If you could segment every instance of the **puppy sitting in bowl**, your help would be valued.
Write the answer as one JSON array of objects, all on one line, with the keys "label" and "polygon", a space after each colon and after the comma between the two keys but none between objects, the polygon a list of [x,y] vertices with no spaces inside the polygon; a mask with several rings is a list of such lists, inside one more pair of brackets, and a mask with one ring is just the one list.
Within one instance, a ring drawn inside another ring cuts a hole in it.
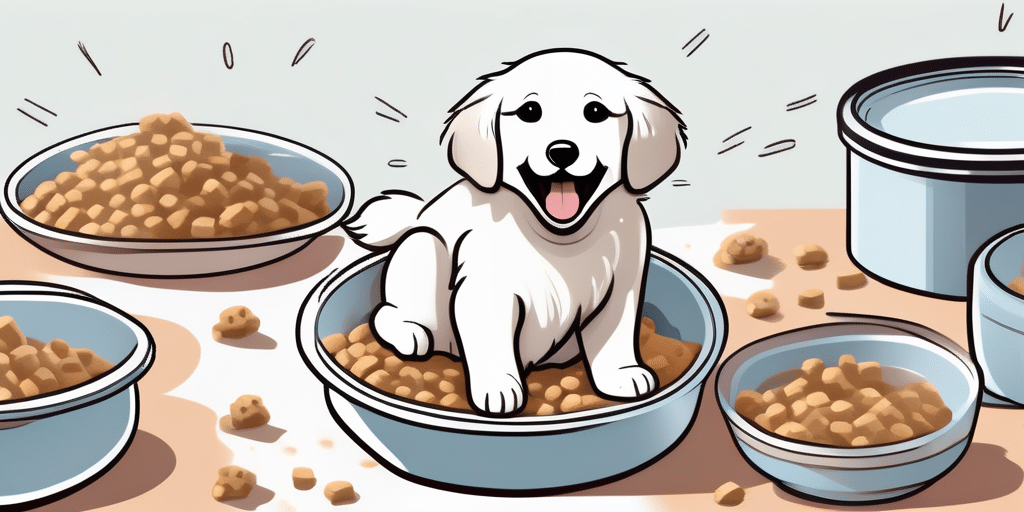
[{"label": "puppy sitting in bowl", "polygon": [[639,315],[650,247],[650,228],[641,201],[646,193],[676,168],[686,139],[680,113],[641,77],[596,54],[571,48],[535,52],[487,76],[451,109],[442,137],[450,164],[463,178],[428,202],[406,192],[392,191],[369,200],[345,227],[355,243],[373,249],[392,248],[382,276],[382,303],[372,312],[371,327],[377,337],[403,355],[424,357],[438,350],[464,359],[471,405],[483,415],[514,415],[525,406],[524,372],[539,366],[564,364],[582,354],[595,389],[606,398],[627,399],[645,396],[659,387],[655,375],[638,360]]}]

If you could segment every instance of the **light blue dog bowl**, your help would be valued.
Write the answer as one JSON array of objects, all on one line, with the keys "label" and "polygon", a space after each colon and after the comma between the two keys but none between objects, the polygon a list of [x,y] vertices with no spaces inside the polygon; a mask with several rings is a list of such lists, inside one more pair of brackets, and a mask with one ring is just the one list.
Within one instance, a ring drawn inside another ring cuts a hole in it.
[{"label": "light blue dog bowl", "polygon": [[136,433],[139,419],[139,395],[137,383],[152,365],[155,354],[154,339],[141,323],[113,306],[80,291],[65,287],[38,283],[2,281],[0,285],[0,315],[11,316],[26,336],[45,342],[60,338],[77,348],[88,348],[114,364],[114,368],[94,379],[73,387],[25,399],[16,399],[0,402],[0,509],[26,509],[67,495],[95,480],[117,462],[128,448]]},{"label": "light blue dog bowl", "polygon": [[699,343],[702,347],[694,363],[683,376],[647,399],[559,415],[497,418],[424,406],[382,393],[346,372],[334,362],[319,340],[333,333],[346,332],[369,319],[370,312],[380,300],[380,274],[386,255],[371,256],[342,271],[336,270],[313,289],[302,307],[297,327],[300,352],[313,373],[324,383],[328,407],[343,430],[386,468],[411,481],[459,492],[513,496],[549,494],[588,487],[618,479],[649,466],[681,442],[694,421],[705,382],[722,354],[726,338],[726,317],[721,300],[708,282],[689,266],[660,251],[653,250],[647,277],[643,313],[655,321],[657,332],[678,339]]},{"label": "light blue dog bowl", "polygon": [[1024,407],[1024,301],[1024,297],[1008,287],[1009,282],[1022,274],[1022,263],[1024,259],[1024,227],[1017,226],[995,236],[979,250],[972,261],[970,280],[969,329],[971,355],[983,372],[985,389],[984,404],[996,406]]},{"label": "light blue dog bowl", "polygon": [[[830,314],[839,317],[838,321],[785,332],[755,341],[732,354],[722,365],[716,380],[718,401],[739,451],[754,468],[785,490],[799,496],[817,501],[840,504],[863,504],[896,500],[918,492],[935,482],[953,468],[964,455],[972,438],[978,415],[981,391],[979,372],[966,351],[947,338],[927,328],[907,322],[877,317]],[[732,406],[739,392],[746,389],[764,391],[794,379],[806,358],[819,358],[834,367],[842,354],[851,354],[859,361],[876,361],[883,365],[883,378],[891,384],[902,385],[925,380],[934,384],[953,414],[951,422],[936,432],[902,442],[864,447],[836,447],[795,441],[764,431],[740,415]]]}]

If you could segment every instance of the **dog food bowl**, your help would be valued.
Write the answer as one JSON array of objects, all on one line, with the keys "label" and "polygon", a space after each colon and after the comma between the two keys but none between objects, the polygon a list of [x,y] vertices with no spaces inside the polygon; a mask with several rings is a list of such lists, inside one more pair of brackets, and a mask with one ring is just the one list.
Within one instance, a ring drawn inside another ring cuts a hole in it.
[{"label": "dog food bowl", "polygon": [[350,211],[353,191],[352,180],[338,163],[312,148],[270,134],[226,126],[192,123],[196,129],[222,137],[226,149],[231,152],[265,159],[278,177],[289,177],[299,182],[324,181],[328,187],[329,214],[313,222],[285,230],[242,237],[211,239],[174,239],[170,240],[107,238],[60,230],[40,223],[27,216],[18,205],[42,182],[52,179],[61,172],[75,169],[76,164],[70,160],[70,154],[116,137],[138,132],[138,123],[131,123],[103,129],[78,136],[45,149],[19,165],[7,180],[0,211],[9,224],[24,238],[42,250],[68,263],[93,270],[120,275],[156,277],[191,277],[222,274],[255,268],[289,256],[311,243],[314,238],[337,225]]},{"label": "dog food bowl", "polygon": [[1024,296],[1010,289],[1007,284],[1015,278],[1021,276],[1024,259],[1024,226],[1017,226],[995,236],[979,250],[972,263],[970,278],[969,329],[969,339],[972,356],[984,375],[985,395],[982,399],[986,405],[1024,407],[1024,381],[1021,377],[1021,370],[1024,366]]},{"label": "dog food bowl", "polygon": [[0,508],[17,508],[54,500],[71,493],[97,478],[116,463],[127,449],[135,435],[139,418],[139,399],[137,382],[151,367],[155,354],[155,345],[151,335],[139,322],[116,308],[80,291],[64,287],[35,283],[0,281],[0,314],[12,316],[25,335],[40,340],[65,339],[74,347],[91,349],[115,365],[113,369],[97,378],[77,386],[27,399],[17,399],[0,402],[0,447],[3,462],[0,466]]},{"label": "dog food bowl", "polygon": [[[965,453],[972,438],[978,415],[981,390],[979,372],[966,351],[947,338],[927,328],[907,322],[876,317],[829,314],[839,319],[835,322],[788,331],[753,342],[734,353],[721,365],[716,382],[718,400],[738,450],[753,467],[786,491],[811,500],[841,504],[859,504],[897,500],[920,491],[939,479],[954,467]],[[883,367],[883,379],[896,386],[925,381],[935,385],[952,414],[952,420],[944,427],[930,434],[900,442],[866,447],[834,447],[795,441],[764,431],[740,415],[733,406],[739,391],[747,389],[765,391],[795,378],[803,361],[809,358],[819,358],[833,366],[842,354],[851,354],[859,361],[878,361]]]},{"label": "dog food bowl", "polygon": [[483,417],[470,412],[440,409],[406,401],[383,393],[352,376],[334,362],[319,340],[332,333],[345,332],[369,320],[370,312],[380,300],[380,276],[386,255],[375,255],[362,260],[343,271],[335,271],[313,289],[301,309],[297,327],[300,352],[313,373],[325,384],[328,407],[343,430],[386,468],[411,481],[458,492],[507,496],[540,495],[579,489],[618,479],[647,467],[680,443],[693,423],[705,383],[723,351],[726,338],[726,318],[721,300],[705,279],[687,265],[656,249],[651,257],[646,284],[643,314],[655,320],[657,332],[673,338],[699,343],[702,347],[694,363],[680,378],[646,399],[564,414],[502,418]]},{"label": "dog food bowl", "polygon": [[874,277],[904,290],[940,298],[962,300],[966,299],[968,260],[984,242],[1000,231],[1020,223],[1024,215],[1024,203],[1019,199],[1024,193],[1024,57],[971,57],[943,59],[901,66],[869,76],[853,85],[840,100],[838,111],[839,136],[848,149],[848,252],[855,263]]}]

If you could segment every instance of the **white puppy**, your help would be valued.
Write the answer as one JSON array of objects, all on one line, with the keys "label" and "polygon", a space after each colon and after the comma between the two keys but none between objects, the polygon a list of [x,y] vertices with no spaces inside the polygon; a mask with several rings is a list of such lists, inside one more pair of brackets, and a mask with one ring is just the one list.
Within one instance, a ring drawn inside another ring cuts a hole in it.
[{"label": "white puppy", "polygon": [[623,399],[643,396],[657,388],[656,376],[638,360],[637,338],[649,249],[649,226],[640,199],[675,168],[686,140],[679,112],[641,78],[600,56],[581,50],[559,49],[535,53],[481,78],[482,82],[453,107],[441,140],[447,142],[449,162],[464,178],[427,203],[412,194],[395,191],[370,199],[345,227],[355,241],[366,248],[394,247],[383,272],[383,303],[372,313],[371,326],[376,335],[402,355],[425,356],[435,350],[462,357],[465,365],[471,405],[481,413],[499,415],[515,413],[525,405],[524,372],[540,365],[568,363],[582,352],[595,389],[606,397]]}]

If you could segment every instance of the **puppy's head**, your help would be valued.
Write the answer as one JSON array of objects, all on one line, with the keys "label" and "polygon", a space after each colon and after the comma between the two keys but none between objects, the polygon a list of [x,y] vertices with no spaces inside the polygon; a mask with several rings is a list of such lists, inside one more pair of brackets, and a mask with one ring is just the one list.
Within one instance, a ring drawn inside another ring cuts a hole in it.
[{"label": "puppy's head", "polygon": [[651,189],[675,168],[686,139],[679,111],[648,85],[647,80],[622,70],[619,65],[595,54],[581,50],[561,49],[538,52],[508,65],[504,70],[481,77],[481,82],[451,109],[441,140],[446,140],[450,165],[482,190],[494,191],[503,186],[519,194],[546,227],[556,233],[571,233],[580,227],[607,193],[621,184],[636,195]]}]

